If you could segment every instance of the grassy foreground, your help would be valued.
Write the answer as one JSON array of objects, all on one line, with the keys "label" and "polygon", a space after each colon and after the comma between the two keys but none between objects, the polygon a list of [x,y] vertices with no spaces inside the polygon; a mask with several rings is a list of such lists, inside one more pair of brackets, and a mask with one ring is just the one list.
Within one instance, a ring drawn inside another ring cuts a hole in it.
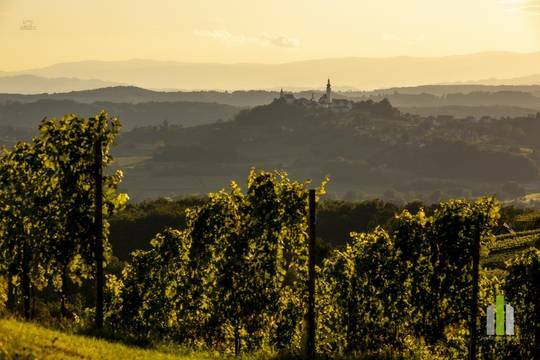
[{"label": "grassy foreground", "polygon": [[47,329],[35,324],[9,319],[0,319],[0,359],[89,359],[127,359],[131,360],[140,359],[178,360],[182,359],[209,359],[213,357],[208,354],[201,353],[191,354],[167,353],[154,350],[146,350],[85,336],[72,335],[58,331]]}]

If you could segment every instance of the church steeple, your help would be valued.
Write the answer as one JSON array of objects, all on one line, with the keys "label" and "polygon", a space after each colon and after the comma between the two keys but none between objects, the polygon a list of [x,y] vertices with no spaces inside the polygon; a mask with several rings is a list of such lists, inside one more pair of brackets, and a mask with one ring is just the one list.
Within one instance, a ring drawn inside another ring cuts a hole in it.
[{"label": "church steeple", "polygon": [[284,96],[284,92],[282,87],[280,93],[280,98],[283,98]]},{"label": "church steeple", "polygon": [[326,101],[329,103],[333,102],[332,101],[332,92],[331,85],[329,77],[328,80],[326,88]]}]

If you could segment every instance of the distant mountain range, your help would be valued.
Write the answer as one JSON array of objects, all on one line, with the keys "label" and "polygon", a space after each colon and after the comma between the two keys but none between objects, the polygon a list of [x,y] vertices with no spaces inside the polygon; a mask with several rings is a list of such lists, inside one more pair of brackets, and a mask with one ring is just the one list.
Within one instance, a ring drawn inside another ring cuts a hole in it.
[{"label": "distant mountain range", "polygon": [[247,64],[191,63],[135,59],[126,61],[86,61],[58,64],[42,68],[2,74],[4,75],[30,75],[53,78],[99,79],[106,82],[129,84],[145,88],[168,89],[272,89],[283,87],[300,88],[323,88],[327,77],[331,78],[335,86],[368,89],[426,84],[438,84],[462,82],[474,82],[483,79],[509,79],[507,80],[485,80],[491,84],[503,81],[518,84],[540,83],[538,77],[529,74],[540,74],[540,53],[485,52],[475,54],[438,57],[341,58],[313,60],[276,64]]},{"label": "distant mountain range", "polygon": [[425,85],[406,87],[396,87],[379,89],[367,92],[350,91],[349,94],[363,95],[368,94],[392,94],[396,93],[414,95],[428,94],[438,96],[442,96],[459,93],[464,94],[469,94],[475,92],[486,92],[490,93],[506,91],[531,93],[537,96],[540,96],[540,78],[537,84],[533,83],[525,85],[513,85],[507,84],[503,85],[473,84],[456,84],[434,85]]},{"label": "distant mountain range", "polygon": [[76,78],[68,78],[64,77],[56,78],[48,78],[32,75],[19,75],[5,76],[5,73],[0,73],[0,93],[25,94],[55,93],[100,88],[120,85],[119,83],[104,81],[95,79],[83,80]]},{"label": "distant mountain range", "polygon": [[[118,86],[88,90],[49,94],[0,94],[0,103],[11,102],[15,101],[23,103],[28,103],[40,100],[68,100],[83,103],[103,102],[124,103],[165,102],[195,102],[216,103],[242,107],[250,107],[269,103],[280,94],[278,91],[270,91],[258,90],[229,92],[211,91],[195,91],[191,92],[173,91],[155,91],[132,86]],[[312,92],[304,93],[306,97]]]},{"label": "distant mountain range", "polygon": [[503,85],[501,84],[510,85],[514,85],[518,86],[521,85],[540,84],[540,74],[536,74],[508,79],[486,79],[475,82],[479,84],[492,85]]},{"label": "distant mountain range", "polygon": [[[13,125],[20,121],[31,124],[45,116],[57,116],[69,112],[79,113],[84,116],[91,115],[101,109],[108,109],[128,120],[127,127],[156,124],[156,116],[161,118],[158,123],[165,119],[173,120],[173,123],[188,126],[209,122],[219,119],[228,119],[241,108],[248,108],[268,104],[279,96],[279,92],[259,90],[226,92],[214,91],[174,91],[170,92],[156,91],[130,86],[117,86],[97,89],[48,94],[0,94],[0,107],[4,112],[4,121]],[[383,89],[369,92],[359,91],[334,92],[334,97],[357,101],[389,99],[391,103],[402,111],[425,116],[432,115],[450,115],[463,118],[489,116],[496,118],[505,117],[525,116],[540,111],[540,85],[519,86],[453,85],[433,85],[415,87]],[[318,98],[322,95],[321,90],[296,92],[295,97]],[[141,109],[156,110],[155,116]],[[142,104],[139,108],[129,105]]]}]

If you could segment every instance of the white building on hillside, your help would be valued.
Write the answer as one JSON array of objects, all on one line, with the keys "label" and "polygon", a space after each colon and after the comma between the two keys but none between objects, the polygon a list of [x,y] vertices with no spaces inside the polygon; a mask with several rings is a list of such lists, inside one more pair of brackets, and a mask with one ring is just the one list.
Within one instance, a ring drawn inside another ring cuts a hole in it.
[{"label": "white building on hillside", "polygon": [[318,101],[315,101],[313,93],[310,100],[306,99],[307,98],[296,99],[292,93],[285,93],[282,88],[281,90],[279,99],[284,102],[288,104],[292,104],[294,103],[302,105],[308,108],[327,108],[335,112],[346,112],[351,110],[353,106],[353,101],[348,100],[344,99],[334,99],[333,97],[331,83],[329,78],[326,87],[326,92],[320,97]]}]

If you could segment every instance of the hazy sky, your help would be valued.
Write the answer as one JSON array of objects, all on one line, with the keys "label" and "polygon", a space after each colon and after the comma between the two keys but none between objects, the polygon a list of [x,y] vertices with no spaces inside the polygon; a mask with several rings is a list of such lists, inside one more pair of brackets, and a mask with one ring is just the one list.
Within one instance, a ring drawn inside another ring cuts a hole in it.
[{"label": "hazy sky", "polygon": [[[271,0],[46,0],[0,0],[0,71],[10,71],[45,66],[55,63],[82,60],[120,60],[139,58],[193,62],[259,62],[270,63],[319,58],[365,56],[375,57],[400,55],[427,56],[458,54],[494,50],[527,52],[540,51],[540,0]],[[20,30],[24,20],[32,20],[36,30]]]}]

